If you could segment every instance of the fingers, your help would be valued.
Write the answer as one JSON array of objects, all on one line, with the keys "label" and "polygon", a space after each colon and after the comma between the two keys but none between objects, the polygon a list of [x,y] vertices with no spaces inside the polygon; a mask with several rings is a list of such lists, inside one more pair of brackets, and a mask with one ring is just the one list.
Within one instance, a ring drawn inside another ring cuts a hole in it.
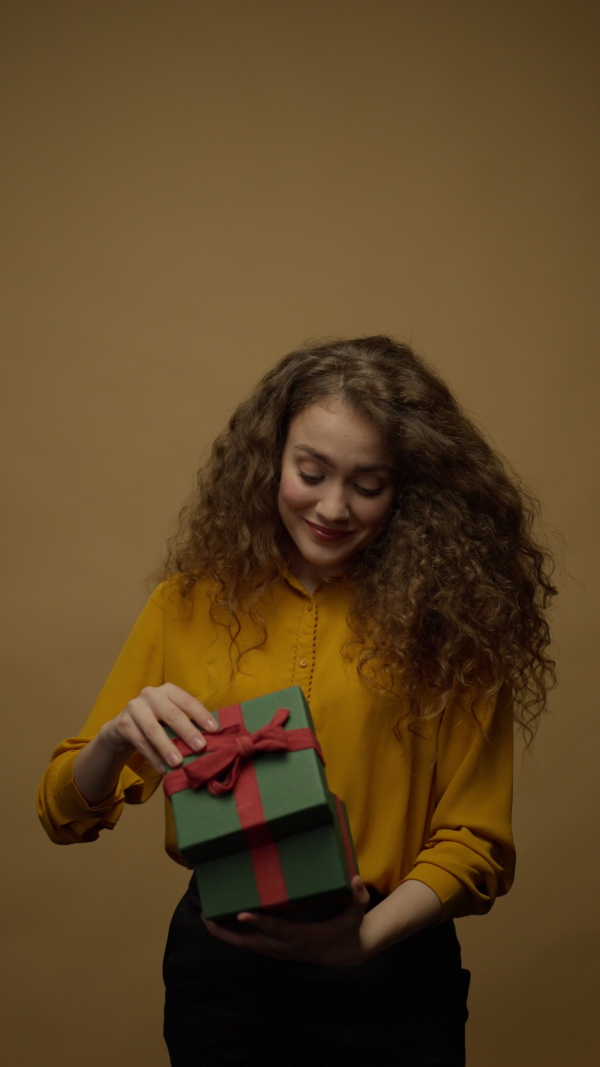
[{"label": "fingers", "polygon": [[365,910],[370,900],[370,895],[359,875],[352,878],[352,899],[344,911],[323,923],[298,922],[261,912],[242,912],[237,915],[237,920],[247,926],[249,930],[257,931],[281,943],[291,944],[295,941],[302,941],[308,936],[315,936],[321,940],[324,931],[328,932],[352,928],[360,924]]},{"label": "fingers", "polygon": [[251,931],[256,931],[273,939],[280,944],[285,943],[290,944],[298,935],[298,924],[264,913],[241,912],[236,919]]},{"label": "fingers", "polygon": [[170,768],[168,764],[162,759],[160,753],[150,742],[136,725],[133,722],[130,726],[129,731],[131,742],[139,753],[161,774],[167,773]]},{"label": "fingers", "polygon": [[[178,766],[181,762],[181,755],[163,728],[164,723],[194,751],[199,752],[205,747],[205,739],[200,729],[172,698],[167,685],[156,688],[146,686],[137,698],[128,705],[129,713],[134,721],[171,766]],[[205,711],[205,720],[210,721],[209,713]]]},{"label": "fingers", "polygon": [[117,743],[126,742],[134,747],[161,773],[182,764],[182,756],[161,724],[169,726],[193,751],[199,752],[207,745],[202,730],[215,731],[219,727],[215,720],[199,701],[179,687],[170,682],[158,687],[145,687],[137,697],[130,701],[124,710],[111,724],[110,732]]},{"label": "fingers", "polygon": [[217,722],[201,702],[178,686],[172,683],[165,683],[159,688],[172,702],[174,706],[184,712],[188,719],[196,723],[201,729],[211,731],[218,729]]},{"label": "fingers", "polygon": [[224,925],[209,920],[202,916],[202,921],[211,935],[219,940],[238,948],[247,949],[267,955],[281,958],[289,955],[290,951],[288,944],[254,930],[247,931],[240,931]]},{"label": "fingers", "polygon": [[279,958],[302,960],[323,966],[344,967],[361,962],[364,952],[359,932],[365,910],[352,903],[343,914],[325,922],[317,923],[294,922],[260,913],[241,912],[237,915],[239,927],[233,928],[210,921],[202,915],[203,922],[211,935],[231,945]]}]

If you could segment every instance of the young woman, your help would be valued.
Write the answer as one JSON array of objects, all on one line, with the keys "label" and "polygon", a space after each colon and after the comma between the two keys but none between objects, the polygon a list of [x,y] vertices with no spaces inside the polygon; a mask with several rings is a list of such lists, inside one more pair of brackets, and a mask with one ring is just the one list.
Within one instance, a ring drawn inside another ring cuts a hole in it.
[{"label": "young woman", "polygon": [[[137,622],[80,736],[59,744],[39,791],[39,812],[49,836],[62,843],[94,839],[118,820],[124,804],[144,802],[181,758],[162,726],[166,724],[197,751],[214,725],[210,710],[299,683],[310,704],[331,787],[346,803],[362,876],[353,880],[353,902],[340,916],[313,924],[242,912],[237,930],[204,920],[193,881],[173,917],[165,957],[165,1034],[173,1067],[226,1064],[361,1064],[459,1067],[463,1063],[468,973],[462,970],[453,918],[487,911],[513,880],[514,852],[510,828],[513,720],[532,735],[553,675],[545,610],[554,592],[545,556],[531,538],[534,507],[439,379],[409,348],[386,337],[367,337],[301,349],[286,356],[237,410],[201,472],[195,497],[183,511],[161,582]],[[181,863],[167,802],[166,848]]]}]

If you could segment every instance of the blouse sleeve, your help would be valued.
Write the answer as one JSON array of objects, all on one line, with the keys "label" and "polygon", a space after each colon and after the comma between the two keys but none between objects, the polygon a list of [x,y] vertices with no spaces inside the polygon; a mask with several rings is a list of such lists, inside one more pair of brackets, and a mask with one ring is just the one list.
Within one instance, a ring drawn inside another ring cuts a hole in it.
[{"label": "blouse sleeve", "polygon": [[136,622],[80,734],[62,741],[52,753],[52,761],[40,784],[37,801],[38,815],[47,833],[54,842],[61,844],[95,840],[102,829],[112,829],[120,817],[124,803],[144,803],[154,792],[162,779],[159,773],[138,753],[134,753],[123,769],[115,789],[101,804],[90,806],[78,790],[73,778],[73,765],[78,752],[97,734],[104,723],[113,718],[147,685],[156,686],[162,684],[164,671],[164,616],[159,587],[147,603]]},{"label": "blouse sleeve", "polygon": [[514,877],[515,853],[511,827],[513,745],[512,702],[508,690],[504,689],[476,718],[458,706],[447,709],[440,726],[435,776],[435,799],[428,840],[416,858],[412,869],[405,879],[416,879],[430,886],[442,901],[442,921],[463,915],[488,912],[497,896],[508,892]]}]

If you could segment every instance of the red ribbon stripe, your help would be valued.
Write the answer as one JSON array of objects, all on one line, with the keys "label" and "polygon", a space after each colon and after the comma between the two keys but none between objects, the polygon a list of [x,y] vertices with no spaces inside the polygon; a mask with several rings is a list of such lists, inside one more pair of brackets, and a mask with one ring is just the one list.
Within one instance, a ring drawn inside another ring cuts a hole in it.
[{"label": "red ribbon stripe", "polygon": [[[272,907],[287,902],[289,898],[277,847],[267,824],[252,758],[262,752],[293,751],[314,748],[322,760],[322,752],[314,733],[307,727],[287,732],[283,727],[290,714],[288,709],[278,709],[271,722],[252,734],[245,728],[241,706],[237,704],[219,710],[220,729],[213,734],[206,734],[206,754],[166,775],[163,782],[164,791],[168,796],[188,788],[201,788],[204,784],[215,797],[233,790],[240,824],[248,842],[261,907]],[[199,755],[178,738],[173,741],[182,755]]]}]

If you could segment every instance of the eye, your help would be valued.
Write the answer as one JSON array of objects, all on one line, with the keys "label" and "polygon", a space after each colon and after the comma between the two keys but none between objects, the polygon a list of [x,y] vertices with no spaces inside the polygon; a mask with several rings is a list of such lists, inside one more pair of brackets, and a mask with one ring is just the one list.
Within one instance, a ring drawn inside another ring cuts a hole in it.
[{"label": "eye", "polygon": [[319,475],[312,475],[305,473],[301,471],[298,471],[299,476],[306,482],[310,484],[316,484],[323,480],[323,476]]},{"label": "eye", "polygon": [[375,497],[380,495],[383,490],[381,487],[374,489],[370,489],[355,484],[355,489],[362,495],[366,497]]}]

